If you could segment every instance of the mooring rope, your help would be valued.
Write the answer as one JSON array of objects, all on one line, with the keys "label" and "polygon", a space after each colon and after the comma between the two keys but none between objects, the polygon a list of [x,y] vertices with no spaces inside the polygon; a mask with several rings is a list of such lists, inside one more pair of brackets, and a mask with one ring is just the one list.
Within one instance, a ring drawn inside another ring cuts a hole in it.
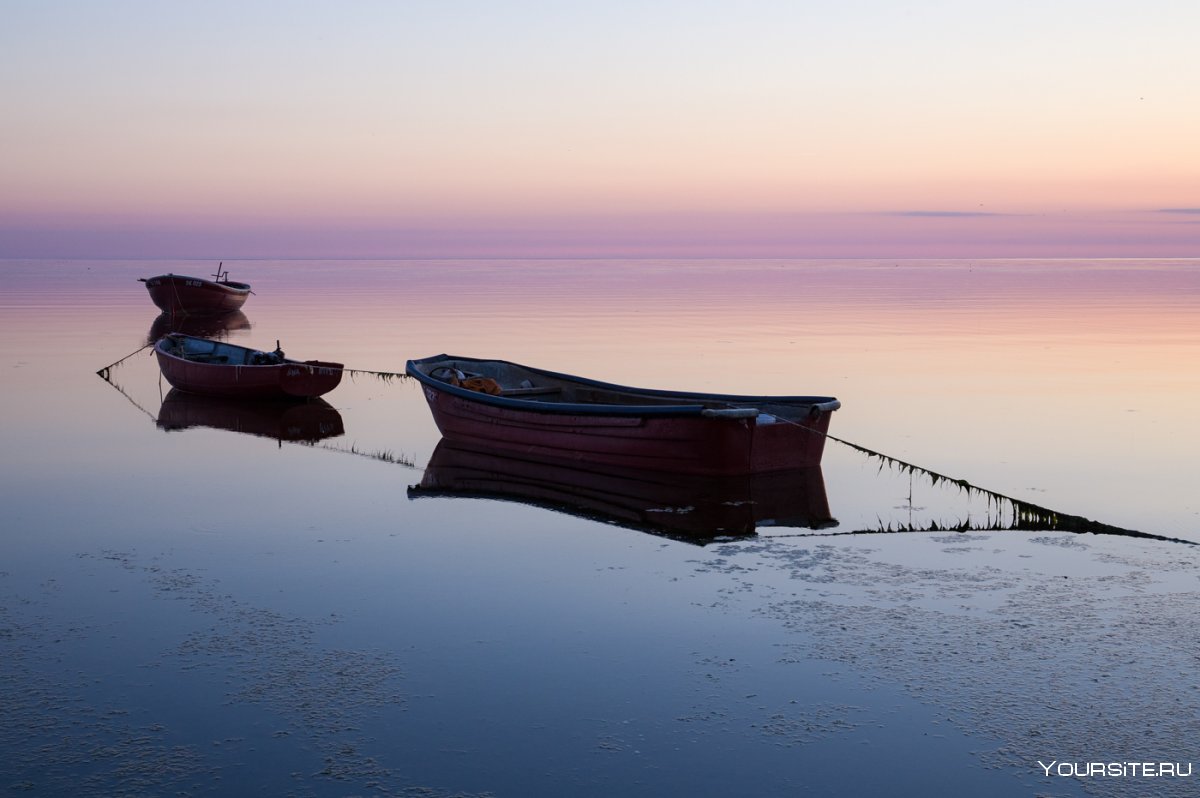
[{"label": "mooring rope", "polygon": [[110,378],[112,369],[137,354],[154,345],[152,344],[146,344],[138,349],[113,363],[98,370],[96,374],[100,376],[107,381],[111,382]]},{"label": "mooring rope", "polygon": [[411,376],[403,372],[396,372],[380,371],[342,367],[343,374],[348,374],[352,377],[356,374],[363,374],[378,377],[389,382],[394,379],[399,379],[403,380],[412,379]]},{"label": "mooring rope", "polygon": [[[1200,545],[1196,542],[1132,530],[1057,511],[975,485],[964,479],[949,477],[921,466],[871,449],[791,420],[775,416],[776,419],[851,448],[881,461],[880,470],[887,466],[899,468],[901,472],[918,472],[929,477],[933,486],[943,482],[951,484],[968,494],[977,493],[998,504],[1006,502],[1011,506],[1014,517],[1010,529],[1046,529],[1082,533],[1116,535],[1192,545]],[[833,533],[824,535],[876,534],[880,532],[967,531],[964,526],[947,525],[936,529],[915,529],[908,527]],[[811,536],[821,536],[813,532]]]},{"label": "mooring rope", "polygon": [[[341,372],[352,376],[359,374],[375,376],[389,382],[395,379],[405,380],[412,379],[409,375],[403,372],[372,370],[342,367]],[[112,369],[141,352],[155,345],[149,342],[136,350],[116,361],[96,371],[95,373],[108,381]]]}]

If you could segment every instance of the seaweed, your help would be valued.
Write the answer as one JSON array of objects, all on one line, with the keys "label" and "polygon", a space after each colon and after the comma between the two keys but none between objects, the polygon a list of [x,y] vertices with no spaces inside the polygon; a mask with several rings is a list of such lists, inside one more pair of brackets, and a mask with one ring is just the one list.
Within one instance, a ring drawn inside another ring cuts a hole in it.
[{"label": "seaweed", "polygon": [[362,374],[372,376],[381,381],[389,384],[397,380],[403,381],[414,379],[409,375],[402,372],[390,372],[348,368],[342,368],[343,374],[349,374],[352,380],[356,374]]},{"label": "seaweed", "polygon": [[1192,545],[1200,545],[1193,541],[1129,529],[1058,511],[975,485],[965,479],[951,477],[800,424],[782,418],[786,422],[858,451],[879,462],[879,472],[891,469],[903,474],[918,474],[927,478],[934,487],[944,484],[956,487],[970,498],[978,496],[986,499],[989,509],[994,507],[1002,517],[1007,509],[1013,520],[1007,524],[997,519],[982,524],[972,523],[969,518],[956,525],[943,525],[933,522],[927,526],[886,523],[880,520],[878,528],[830,533],[834,535],[889,533],[900,532],[989,531],[1060,531],[1081,534],[1113,535]]}]

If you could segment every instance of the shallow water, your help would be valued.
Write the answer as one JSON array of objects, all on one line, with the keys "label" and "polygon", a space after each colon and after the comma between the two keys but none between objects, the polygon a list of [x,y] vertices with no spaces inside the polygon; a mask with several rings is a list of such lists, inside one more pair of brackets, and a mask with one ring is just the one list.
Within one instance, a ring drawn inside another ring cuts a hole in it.
[{"label": "shallow water", "polygon": [[[38,794],[524,795],[881,793],[1124,794],[1146,780],[1046,777],[1036,761],[1188,761],[1200,707],[1193,685],[1197,549],[1182,543],[1051,531],[982,530],[1012,521],[996,502],[831,441],[818,476],[709,498],[691,484],[647,488],[638,503],[594,488],[585,502],[561,470],[462,493],[463,461],[446,461],[421,393],[406,379],[346,378],[317,419],[234,413],[168,394],[148,353],[135,354],[102,379],[94,372],[143,346],[163,328],[137,276],[211,273],[212,263],[1,262],[0,367],[4,369],[0,557],[0,784]],[[665,261],[255,262],[225,264],[256,290],[242,313],[202,333],[367,370],[403,372],[404,360],[441,353],[498,357],[621,383],[704,391],[837,395],[843,403],[830,428],[838,438],[1020,500],[1138,532],[1200,542],[1194,410],[1200,389],[1200,262]],[[1155,794],[1191,794],[1191,778],[1158,778]],[[878,534],[878,530],[962,525],[976,531]]]}]

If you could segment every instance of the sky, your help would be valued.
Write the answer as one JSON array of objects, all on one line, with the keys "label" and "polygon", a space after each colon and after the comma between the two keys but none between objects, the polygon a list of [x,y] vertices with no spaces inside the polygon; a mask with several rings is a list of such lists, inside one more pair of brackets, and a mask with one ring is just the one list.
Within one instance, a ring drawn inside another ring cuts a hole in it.
[{"label": "sky", "polygon": [[1200,3],[1190,0],[1003,2],[933,0],[542,2],[515,0],[164,3],[127,0],[0,0],[0,258],[200,257],[1200,257]]}]

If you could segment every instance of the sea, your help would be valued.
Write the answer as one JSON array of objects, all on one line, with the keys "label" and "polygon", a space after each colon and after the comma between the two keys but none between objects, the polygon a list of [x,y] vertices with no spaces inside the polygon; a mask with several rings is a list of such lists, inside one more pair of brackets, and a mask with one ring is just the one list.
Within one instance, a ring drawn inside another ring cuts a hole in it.
[{"label": "sea", "polygon": [[[1200,611],[1200,260],[225,260],[231,278],[254,288],[242,311],[216,319],[161,317],[139,279],[169,273],[209,277],[219,264],[192,260],[4,260],[0,278],[0,793],[39,796],[402,796],[414,798],[585,796],[1182,796],[1200,793],[1200,690],[1195,675]],[[838,397],[820,469],[721,484],[535,463],[444,444],[405,361],[440,354],[502,359],[619,384],[689,391]],[[347,366],[341,385],[319,403],[225,403],[179,393],[163,381],[149,345],[172,329]]]}]

